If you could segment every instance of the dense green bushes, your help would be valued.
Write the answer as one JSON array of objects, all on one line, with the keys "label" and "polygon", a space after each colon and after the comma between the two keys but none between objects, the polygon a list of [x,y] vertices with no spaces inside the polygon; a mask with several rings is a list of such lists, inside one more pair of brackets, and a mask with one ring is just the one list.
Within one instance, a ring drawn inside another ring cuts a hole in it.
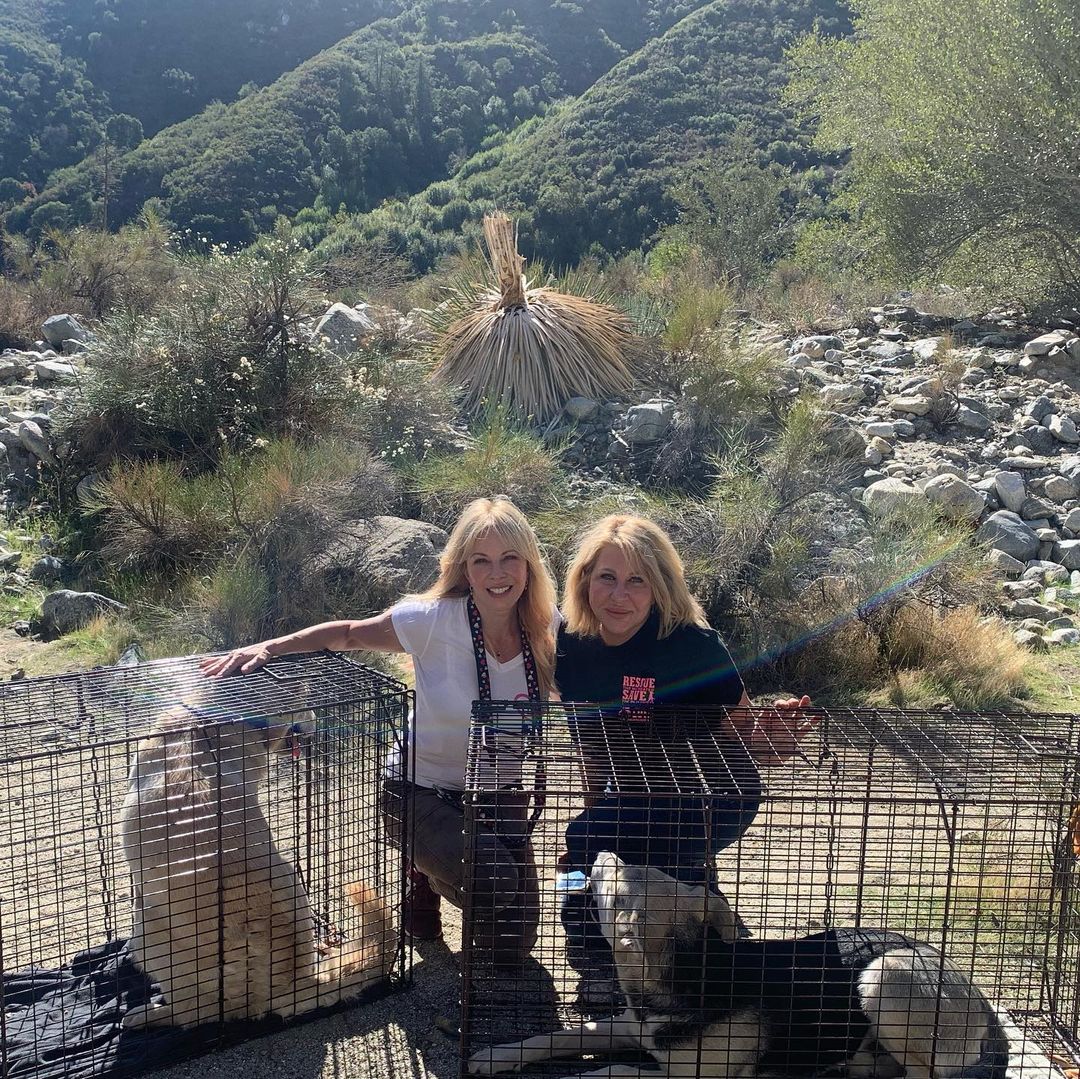
[{"label": "dense green bushes", "polygon": [[[737,129],[752,130],[757,167],[774,160],[801,172],[816,166],[820,156],[809,147],[809,137],[781,104],[784,49],[816,23],[837,34],[847,28],[846,8],[829,0],[713,0],[612,69],[578,99],[462,166],[453,179],[460,197],[471,203],[474,221],[494,202],[520,218],[523,251],[557,265],[573,265],[589,253],[618,254],[636,248],[678,213],[674,189],[687,164],[728,142]],[[401,205],[388,207],[340,227],[325,241],[333,247],[384,237],[400,240],[417,259],[417,270],[429,269],[436,254],[456,248],[460,237],[437,227],[424,193]]]},{"label": "dense green bushes", "polygon": [[1080,96],[1068,56],[1080,41],[1080,13],[1070,0],[980,0],[912,5],[893,0],[856,0],[856,38],[836,41],[821,33],[810,38],[794,53],[796,75],[790,97],[819,122],[817,140],[821,148],[851,152],[849,181],[838,202],[834,228],[814,237],[821,262],[842,258],[890,277],[980,285],[1016,297],[1080,300]]}]

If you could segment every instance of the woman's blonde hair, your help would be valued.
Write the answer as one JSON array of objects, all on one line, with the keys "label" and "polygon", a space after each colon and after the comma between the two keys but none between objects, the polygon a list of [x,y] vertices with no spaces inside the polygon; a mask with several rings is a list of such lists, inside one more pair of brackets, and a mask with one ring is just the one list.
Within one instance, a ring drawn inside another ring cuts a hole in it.
[{"label": "woman's blonde hair", "polygon": [[707,626],[708,622],[699,603],[691,594],[686,583],[683,564],[666,532],[652,520],[640,516],[616,514],[604,518],[591,527],[581,538],[568,571],[564,590],[562,611],[569,631],[580,635],[597,636],[600,631],[600,620],[589,605],[589,583],[601,551],[607,545],[621,550],[634,572],[644,577],[652,588],[654,605],[660,617],[659,638],[667,637],[675,628],[687,625]]},{"label": "woman's blonde hair", "polygon": [[440,556],[440,572],[436,581],[416,598],[437,599],[466,596],[470,590],[465,570],[467,559],[481,538],[489,534],[496,534],[506,545],[524,557],[528,571],[526,588],[517,605],[519,624],[527,636],[534,659],[542,699],[546,700],[554,684],[555,644],[553,629],[553,614],[556,604],[555,584],[532,527],[518,508],[505,497],[475,499],[465,508],[454,527]]}]

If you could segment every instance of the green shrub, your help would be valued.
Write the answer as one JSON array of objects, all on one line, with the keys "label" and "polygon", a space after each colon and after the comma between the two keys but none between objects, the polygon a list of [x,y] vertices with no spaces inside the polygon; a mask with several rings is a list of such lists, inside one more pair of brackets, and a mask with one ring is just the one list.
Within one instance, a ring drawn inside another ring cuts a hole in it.
[{"label": "green shrub", "polygon": [[197,566],[223,548],[232,531],[225,493],[212,473],[189,478],[176,461],[159,460],[116,464],[84,500],[84,509],[101,515],[100,531],[103,541],[99,556],[116,571],[166,575]]},{"label": "green shrub", "polygon": [[673,487],[701,495],[707,486],[712,460],[727,445],[762,437],[762,423],[775,428],[777,407],[775,395],[779,385],[780,354],[745,339],[738,328],[725,326],[695,335],[693,348],[668,354],[658,373],[676,401],[676,423],[669,436],[660,444],[648,470],[650,486]]},{"label": "green shrub", "polygon": [[400,470],[407,470],[428,455],[447,453],[458,437],[454,427],[456,412],[453,389],[432,378],[430,363],[407,350],[397,347],[389,349],[368,348],[354,358],[353,382],[356,431],[375,456]]},{"label": "green shrub", "polygon": [[214,250],[208,256],[188,259],[186,280],[149,316],[129,309],[108,317],[102,325],[81,396],[61,419],[65,434],[86,468],[102,469],[116,456],[186,455],[211,465],[227,452],[250,449],[260,438],[346,431],[354,421],[355,395],[350,368],[306,340],[301,322],[321,300],[305,256],[288,231],[280,231],[240,255]]},{"label": "green shrub", "polygon": [[702,335],[715,329],[728,319],[735,304],[734,292],[726,285],[718,283],[711,284],[695,279],[684,279],[676,287],[672,300],[672,308],[667,320],[664,335],[665,345],[673,351],[693,349]]},{"label": "green shrub", "polygon": [[286,587],[311,551],[323,545],[341,521],[387,511],[397,498],[398,486],[386,464],[372,458],[364,446],[333,439],[306,445],[287,439],[273,442],[246,456],[228,454],[214,471],[187,474],[178,460],[117,463],[84,500],[84,509],[100,516],[97,527],[103,538],[100,557],[114,571],[164,575],[203,568],[230,550],[251,550],[277,586]]},{"label": "green shrub", "polygon": [[526,514],[551,507],[561,501],[565,492],[565,478],[559,467],[557,456],[532,434],[515,426],[502,409],[491,409],[486,415],[466,446],[459,451],[432,455],[420,462],[414,472],[413,485],[426,517],[445,527],[451,526],[464,506],[477,497],[507,496]]}]

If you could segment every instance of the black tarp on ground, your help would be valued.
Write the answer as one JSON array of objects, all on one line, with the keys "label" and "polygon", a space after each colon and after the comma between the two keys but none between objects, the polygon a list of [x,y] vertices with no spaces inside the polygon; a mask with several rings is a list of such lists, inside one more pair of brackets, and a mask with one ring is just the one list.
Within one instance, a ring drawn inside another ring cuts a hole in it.
[{"label": "black tarp on ground", "polygon": [[113,941],[76,955],[71,964],[56,971],[36,968],[4,975],[0,988],[3,1079],[90,1079],[94,1077],[128,1075],[169,1064],[216,1046],[282,1028],[281,1020],[206,1026],[198,1029],[161,1028],[122,1030],[122,1016],[156,996],[156,988],[129,958],[126,941]]}]

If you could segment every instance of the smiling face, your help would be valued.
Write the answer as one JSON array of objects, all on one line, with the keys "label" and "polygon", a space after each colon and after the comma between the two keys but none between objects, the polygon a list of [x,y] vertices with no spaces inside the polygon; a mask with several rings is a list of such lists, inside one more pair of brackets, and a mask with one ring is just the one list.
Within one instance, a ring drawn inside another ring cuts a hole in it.
[{"label": "smiling face", "polygon": [[487,532],[481,536],[473,546],[465,561],[465,574],[480,615],[507,613],[513,610],[524,592],[528,581],[528,564],[523,554],[508,544],[506,538],[495,532]]},{"label": "smiling face", "polygon": [[606,645],[619,645],[630,639],[646,621],[652,608],[654,597],[652,587],[639,568],[633,565],[621,549],[613,545],[605,545],[600,551],[589,579],[588,600],[591,610],[600,623],[600,636]]}]

